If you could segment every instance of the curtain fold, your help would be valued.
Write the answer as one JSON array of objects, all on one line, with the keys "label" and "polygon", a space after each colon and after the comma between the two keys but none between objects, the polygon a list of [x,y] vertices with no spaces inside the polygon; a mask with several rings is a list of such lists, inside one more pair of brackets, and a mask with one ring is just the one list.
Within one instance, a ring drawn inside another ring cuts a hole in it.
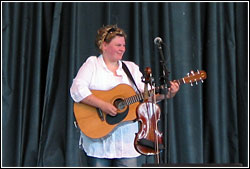
[{"label": "curtain fold", "polygon": [[[241,163],[246,167],[248,163],[248,2],[183,2],[179,3],[169,2],[76,2],[72,3],[54,2],[2,2],[2,10],[2,111],[2,158],[4,167],[29,166],[41,166],[68,167],[86,166],[85,154],[78,148],[79,130],[74,127],[73,101],[70,96],[69,89],[78,70],[85,60],[92,55],[99,55],[94,43],[97,29],[103,25],[116,24],[127,32],[128,36],[124,59],[133,61],[140,66],[140,70],[144,72],[145,67],[151,67],[156,86],[161,85],[162,68],[160,62],[161,58],[153,39],[160,36],[163,41],[163,52],[169,80],[181,79],[191,71],[204,70],[207,74],[207,78],[203,83],[198,80],[197,85],[183,84],[175,97],[159,104],[161,108],[161,117],[159,125],[162,132],[166,149],[160,154],[162,163]],[[140,160],[141,164],[154,162],[153,156],[147,157],[141,155]]]},{"label": "curtain fold", "polygon": [[[42,111],[41,127],[39,143],[38,156],[38,166],[42,166],[45,165],[44,159],[46,159],[48,154],[44,152],[46,148],[46,145],[50,145],[51,142],[47,139],[53,138],[55,134],[54,132],[48,132],[47,129],[48,129],[50,125],[52,125],[54,120],[57,120],[57,117],[53,114],[53,109],[50,108],[53,107],[55,103],[55,97],[57,90],[55,89],[58,85],[58,69],[54,69],[59,66],[57,66],[56,62],[57,63],[59,55],[57,54],[59,53],[58,48],[60,40],[59,34],[60,32],[61,17],[62,3],[56,3],[54,7],[53,15],[51,36],[50,45],[48,56],[48,60],[47,73],[45,81],[45,89],[43,107]],[[58,150],[60,151],[53,150],[55,151],[49,151],[54,153],[50,154],[49,153],[49,158],[53,158],[53,155],[57,153],[57,158],[59,158],[63,157],[60,153],[61,149]],[[63,135],[58,134],[58,138],[62,137],[63,139]],[[53,117],[54,115],[54,118],[47,118],[49,117]],[[56,134],[58,133],[62,133],[60,132],[56,132]],[[56,164],[61,166],[60,162],[59,164]],[[57,144],[60,146],[60,143]],[[52,145],[50,148],[51,149]]]}]

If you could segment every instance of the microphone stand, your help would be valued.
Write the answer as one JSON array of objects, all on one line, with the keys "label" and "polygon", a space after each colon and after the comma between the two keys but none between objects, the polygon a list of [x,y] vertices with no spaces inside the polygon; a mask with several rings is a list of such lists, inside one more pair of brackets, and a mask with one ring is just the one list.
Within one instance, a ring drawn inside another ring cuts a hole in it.
[{"label": "microphone stand", "polygon": [[[168,106],[167,105],[167,98],[168,88],[172,87],[171,86],[169,79],[169,72],[166,66],[166,62],[165,61],[161,44],[161,42],[160,41],[157,45],[160,55],[161,59],[160,61],[162,69],[162,75],[160,77],[160,82],[164,87],[162,92],[162,89],[160,89],[160,94],[164,94],[164,105]],[[166,130],[166,135],[165,137],[167,141],[167,144],[165,148],[164,159],[164,163],[168,163],[169,162],[168,157],[169,159],[168,154],[171,154],[168,152],[169,148],[168,144],[169,146],[168,127],[168,112],[166,111],[165,119],[165,123],[164,123]]]}]

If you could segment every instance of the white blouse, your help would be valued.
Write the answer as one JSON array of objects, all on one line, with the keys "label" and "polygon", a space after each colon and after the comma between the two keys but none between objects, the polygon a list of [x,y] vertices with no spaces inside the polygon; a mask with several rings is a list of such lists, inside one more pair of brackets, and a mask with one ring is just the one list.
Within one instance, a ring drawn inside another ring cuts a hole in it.
[{"label": "white blouse", "polygon": [[[133,87],[137,91],[135,86],[133,84],[129,79],[126,74],[123,70],[121,61],[119,61],[119,67],[117,70],[117,77],[107,68],[102,55],[98,57],[94,56],[90,56],[83,65],[82,65],[73,81],[70,91],[72,99],[76,102],[79,102],[91,94],[91,90],[109,90],[122,83],[127,84]],[[88,156],[103,158],[115,158],[132,157],[136,157],[140,155],[135,149],[134,146],[135,133],[139,132],[138,131],[138,122],[129,123],[123,124],[114,130],[111,134],[106,137],[98,139],[94,139],[87,137],[82,131],[79,142],[79,146],[84,149],[84,150]],[[127,66],[131,73],[140,91],[144,91],[144,84],[141,80],[142,74],[139,69],[138,65],[132,62],[128,61],[123,61]]]}]

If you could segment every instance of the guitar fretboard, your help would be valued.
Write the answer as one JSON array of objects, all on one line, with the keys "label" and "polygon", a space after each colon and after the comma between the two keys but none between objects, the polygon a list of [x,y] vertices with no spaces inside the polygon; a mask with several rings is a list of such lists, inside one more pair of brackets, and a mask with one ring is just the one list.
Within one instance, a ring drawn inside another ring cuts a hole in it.
[{"label": "guitar fretboard", "polygon": [[[144,98],[144,93],[141,92],[141,93],[135,95],[127,98],[124,100],[125,104],[128,105],[135,103],[139,101],[142,101]],[[160,90],[168,88],[163,86],[165,85],[161,85],[161,86],[155,88],[155,93],[159,93],[159,89]],[[151,92],[152,94],[153,90],[154,89],[148,91],[149,96]]]}]

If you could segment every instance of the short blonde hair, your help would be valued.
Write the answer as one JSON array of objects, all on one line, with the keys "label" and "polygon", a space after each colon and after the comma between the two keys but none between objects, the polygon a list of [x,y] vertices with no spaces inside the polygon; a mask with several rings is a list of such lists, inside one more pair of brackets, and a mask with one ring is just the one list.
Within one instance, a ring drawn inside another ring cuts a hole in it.
[{"label": "short blonde hair", "polygon": [[101,47],[103,42],[105,42],[110,43],[112,39],[116,37],[116,36],[120,36],[125,38],[125,40],[127,36],[123,29],[117,27],[117,25],[106,25],[108,26],[104,26],[98,29],[96,38],[95,42],[96,46],[98,49],[100,53],[104,53],[103,52]]}]

